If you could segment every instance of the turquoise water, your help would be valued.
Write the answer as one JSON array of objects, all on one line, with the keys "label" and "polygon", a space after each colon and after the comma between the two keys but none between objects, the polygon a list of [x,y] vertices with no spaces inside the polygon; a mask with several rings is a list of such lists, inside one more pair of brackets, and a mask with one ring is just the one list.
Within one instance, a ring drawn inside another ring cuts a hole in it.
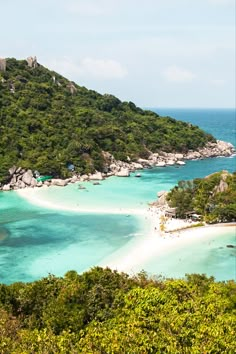
[{"label": "turquoise water", "polygon": [[220,234],[216,233],[206,237],[200,242],[196,240],[192,241],[189,243],[178,246],[178,250],[172,250],[165,252],[165,255],[150,259],[145,263],[143,265],[143,269],[152,275],[157,274],[157,273],[165,277],[184,277],[187,272],[189,274],[194,273],[207,274],[213,276],[219,280],[223,280],[236,279],[236,249],[227,247],[227,245],[235,245],[236,233],[235,228],[225,228],[224,232]]},{"label": "turquoise water", "polygon": [[[122,249],[127,249],[127,244],[143,237],[147,231],[143,226],[143,221],[127,212],[127,209],[145,209],[148,202],[155,200],[157,191],[169,189],[176,184],[178,180],[189,179],[206,175],[224,169],[233,172],[236,168],[236,157],[231,158],[218,158],[187,162],[185,166],[160,168],[142,171],[142,178],[137,178],[133,175],[129,178],[120,178],[112,177],[96,185],[85,183],[86,189],[81,191],[76,183],[64,188],[57,187],[37,190],[39,196],[61,207],[65,206],[69,208],[93,208],[93,213],[81,213],[41,208],[29,203],[14,192],[0,193],[0,282],[9,283],[16,281],[31,281],[51,273],[62,276],[67,270],[74,269],[81,272],[97,264],[101,264],[102,260]],[[235,277],[235,260],[232,249],[226,248],[226,244],[235,244],[235,232],[230,232],[207,244],[196,242],[194,248],[181,247],[175,252],[157,259],[151,259],[144,264],[140,264],[139,269],[144,269],[151,273],[173,276],[182,276],[186,273],[193,272],[206,273],[214,276],[218,279],[230,279]],[[157,110],[162,114],[168,115],[197,124],[220,139],[235,143],[235,110],[168,110]]]}]

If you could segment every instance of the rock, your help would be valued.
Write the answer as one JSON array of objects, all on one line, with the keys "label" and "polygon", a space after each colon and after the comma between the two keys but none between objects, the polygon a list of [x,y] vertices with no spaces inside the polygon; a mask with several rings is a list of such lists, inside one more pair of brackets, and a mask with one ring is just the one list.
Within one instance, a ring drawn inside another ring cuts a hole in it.
[{"label": "rock", "polygon": [[180,153],[176,153],[175,156],[176,159],[178,160],[182,160],[184,157],[184,155]]},{"label": "rock", "polygon": [[65,186],[68,184],[66,180],[58,179],[52,179],[51,181],[51,185],[64,187]]},{"label": "rock", "polygon": [[225,181],[221,180],[220,181],[220,182],[218,186],[216,186],[215,191],[214,189],[215,194],[220,193],[227,191],[228,187],[228,185]]},{"label": "rock", "polygon": [[[43,185],[45,185],[45,186],[50,186],[52,184],[47,180],[43,182]],[[38,186],[38,183],[41,183],[39,182],[37,183],[37,187],[39,187],[42,186],[42,184],[40,186]],[[41,182],[42,183],[42,182]]]},{"label": "rock", "polygon": [[111,171],[116,172],[118,172],[120,170],[120,166],[116,165],[118,164],[112,163],[109,167]]},{"label": "rock", "polygon": [[163,190],[158,192],[157,193],[158,198],[160,198],[162,195],[167,193],[167,191]]},{"label": "rock", "polygon": [[16,175],[13,175],[11,181],[10,180],[10,185],[13,186],[16,184],[17,180],[17,179]]},{"label": "rock", "polygon": [[77,91],[77,89],[75,85],[71,82],[67,85],[67,86],[71,94],[74,95]]},{"label": "rock", "polygon": [[167,160],[166,162],[166,166],[167,165],[171,166],[175,164],[175,161],[173,160]]},{"label": "rock", "polygon": [[104,179],[101,172],[97,172],[94,174],[89,176],[89,179],[92,180],[103,180]]},{"label": "rock", "polygon": [[158,206],[160,207],[161,206],[167,205],[166,197],[168,193],[169,192],[165,192],[164,190],[164,194],[163,192],[159,198],[158,196],[157,205]]},{"label": "rock", "polygon": [[162,161],[159,161],[161,162],[156,163],[156,167],[165,167],[166,165],[166,163]]},{"label": "rock", "polygon": [[1,71],[5,72],[6,70],[6,59],[4,58],[0,58],[0,71]]},{"label": "rock", "polygon": [[27,58],[27,62],[29,67],[34,68],[36,68],[38,65],[36,56],[32,57],[32,56],[28,57]]},{"label": "rock", "polygon": [[10,191],[11,189],[11,188],[10,184],[7,184],[3,186],[2,189],[4,191]]},{"label": "rock", "polygon": [[78,179],[76,175],[72,176],[72,177],[70,181],[70,183],[74,183],[78,181]]},{"label": "rock", "polygon": [[31,187],[36,187],[37,185],[37,180],[33,177],[32,176],[31,183]]},{"label": "rock", "polygon": [[23,173],[22,180],[25,184],[30,185],[31,185],[32,177],[33,179],[33,174],[31,170],[27,170],[24,174]]},{"label": "rock", "polygon": [[143,169],[143,165],[139,163],[133,162],[132,165],[135,169]]},{"label": "rock", "polygon": [[185,159],[189,160],[193,160],[198,159],[202,157],[201,153],[197,151],[189,151],[185,157]]},{"label": "rock", "polygon": [[236,246],[230,244],[225,246],[228,248],[236,248]]},{"label": "rock", "polygon": [[89,180],[89,176],[85,174],[80,177],[80,181],[85,181]]},{"label": "rock", "polygon": [[128,177],[130,176],[130,172],[128,168],[121,168],[121,170],[115,173],[115,176],[122,177]]},{"label": "rock", "polygon": [[18,167],[15,172],[17,174],[21,173],[22,169],[21,167]]},{"label": "rock", "polygon": [[15,185],[16,187],[22,189],[26,187],[26,185],[22,180],[18,180],[16,184]]},{"label": "rock", "polygon": [[11,177],[15,172],[16,172],[17,168],[15,165],[11,167],[8,171]]},{"label": "rock", "polygon": [[143,165],[141,166],[145,166],[149,165],[150,166],[151,165],[150,161],[145,159],[139,158],[137,162],[141,164]]}]

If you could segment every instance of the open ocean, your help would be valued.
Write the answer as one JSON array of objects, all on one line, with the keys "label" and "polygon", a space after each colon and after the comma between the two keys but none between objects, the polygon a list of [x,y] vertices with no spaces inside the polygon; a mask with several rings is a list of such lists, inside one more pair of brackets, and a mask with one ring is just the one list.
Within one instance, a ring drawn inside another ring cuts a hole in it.
[{"label": "open ocean", "polygon": [[[71,207],[82,206],[86,208],[92,207],[97,212],[91,213],[82,213],[56,210],[43,208],[29,203],[15,192],[0,192],[0,283],[11,283],[15,281],[32,281],[50,273],[60,276],[72,269],[82,272],[93,266],[102,264],[103,260],[127,249],[127,245],[145,236],[146,229],[138,216],[122,214],[106,214],[98,211],[104,209],[115,209],[119,210],[123,208],[142,209],[146,207],[147,203],[155,200],[158,191],[170,189],[180,180],[201,177],[220,170],[236,171],[236,156],[228,158],[218,158],[194,161],[188,161],[185,166],[178,168],[172,166],[142,171],[142,177],[119,178],[113,177],[101,182],[97,187],[91,183],[86,183],[86,190],[79,190],[75,183],[63,188],[58,187],[39,190],[40,197],[61,207]],[[192,247],[183,246],[171,254],[164,255],[159,259],[151,259],[144,264],[140,264],[137,270],[146,270],[152,274],[174,277],[182,277],[187,273],[205,273],[213,276],[218,280],[235,279],[235,249],[226,248],[226,244],[235,244],[236,235],[235,230],[228,231],[226,227],[224,234],[216,238],[212,237],[210,241],[194,243]],[[158,109],[152,109],[161,115],[166,115],[198,125],[207,132],[211,133],[218,139],[228,141],[236,145],[236,118],[234,109]]]}]

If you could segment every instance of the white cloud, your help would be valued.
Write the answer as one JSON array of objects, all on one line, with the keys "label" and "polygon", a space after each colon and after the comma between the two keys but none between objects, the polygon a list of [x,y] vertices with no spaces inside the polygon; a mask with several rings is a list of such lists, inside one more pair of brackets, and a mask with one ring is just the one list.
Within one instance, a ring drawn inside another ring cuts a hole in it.
[{"label": "white cloud", "polygon": [[49,63],[49,66],[60,73],[74,80],[75,80],[75,77],[80,77],[93,78],[99,80],[121,79],[125,77],[128,73],[126,69],[122,64],[117,61],[110,59],[96,59],[87,57],[81,60],[77,63],[73,61],[68,58],[65,58],[61,60],[57,60]]},{"label": "white cloud", "polygon": [[174,65],[173,66],[169,66],[164,72],[163,74],[166,79],[171,82],[176,82],[181,83],[190,82],[194,80],[196,76],[195,74],[190,71],[183,68],[178,67]]}]

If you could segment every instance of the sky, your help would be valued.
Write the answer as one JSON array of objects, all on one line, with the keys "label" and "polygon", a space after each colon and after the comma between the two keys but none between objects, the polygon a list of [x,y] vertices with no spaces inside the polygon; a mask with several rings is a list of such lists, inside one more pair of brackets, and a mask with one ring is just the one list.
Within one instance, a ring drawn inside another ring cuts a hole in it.
[{"label": "sky", "polygon": [[40,0],[12,0],[8,1],[0,0],[1,19],[0,24],[0,57],[12,57],[23,60],[29,56],[36,56],[40,64],[59,73],[80,85],[99,92],[112,94],[124,101],[131,101],[141,107],[191,107],[202,108],[211,107],[218,108],[235,107],[235,12],[236,0]]}]

